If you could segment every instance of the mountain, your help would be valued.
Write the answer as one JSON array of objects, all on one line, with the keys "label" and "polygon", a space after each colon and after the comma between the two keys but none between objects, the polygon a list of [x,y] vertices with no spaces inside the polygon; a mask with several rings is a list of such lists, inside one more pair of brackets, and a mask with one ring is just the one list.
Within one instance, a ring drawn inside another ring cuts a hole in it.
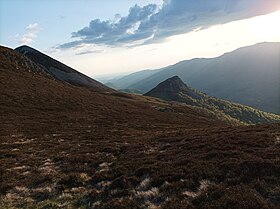
[{"label": "mountain", "polygon": [[159,84],[149,92],[144,95],[158,98],[169,101],[175,101],[184,103],[188,105],[204,109],[209,111],[213,115],[218,116],[222,118],[228,118],[246,123],[247,124],[258,124],[275,123],[280,122],[280,116],[264,112],[251,108],[247,106],[241,105],[212,97],[205,94],[199,91],[193,89],[185,84],[177,75],[173,77],[168,79]]},{"label": "mountain", "polygon": [[110,81],[110,82],[105,83],[106,85],[111,87],[115,89],[125,89],[130,86],[142,80],[147,78],[160,71],[161,69],[159,70],[145,70],[133,73],[130,74],[117,79],[111,80]]},{"label": "mountain", "polygon": [[240,124],[232,124],[208,114],[201,109],[180,103],[170,102],[151,97],[127,94],[115,91],[107,92],[92,90],[79,85],[71,85],[67,82],[56,79],[42,67],[23,55],[11,49],[0,46],[0,118],[1,122],[0,135],[0,208],[112,208],[187,208],[199,209],[218,208],[238,209],[245,208],[263,208],[272,209],[279,208],[279,191],[275,185],[280,185],[279,142],[279,132],[280,124],[244,126]]},{"label": "mountain", "polygon": [[58,61],[28,46],[23,45],[15,49],[15,51],[23,55],[31,60],[44,70],[46,73],[50,75],[55,79],[69,83],[73,85],[82,86],[84,86],[90,88],[95,91],[112,91],[112,89],[111,89],[106,86],[87,76]]},{"label": "mountain", "polygon": [[138,80],[133,84],[122,88],[129,88],[138,89],[143,92],[147,92],[153,88],[159,83],[168,78],[177,75],[186,83],[190,85],[194,88],[206,93],[212,96],[246,105],[265,111],[280,114],[280,43],[262,43],[251,46],[241,48],[216,58],[198,58],[177,63],[177,64],[160,69],[154,74],[144,79]]},{"label": "mountain", "polygon": [[[2,126],[5,131],[12,132],[33,130],[36,127],[30,126],[29,121],[33,120],[34,126],[36,125],[39,131],[45,131],[43,127],[47,126],[54,131],[62,127],[65,122],[62,118],[69,119],[69,124],[75,123],[79,124],[78,118],[82,117],[82,121],[87,121],[95,126],[104,126],[105,131],[108,125],[115,129],[113,121],[119,121],[125,128],[128,120],[130,129],[138,129],[139,126],[148,128],[147,120],[154,124],[164,124],[176,127],[181,125],[186,126],[190,124],[194,127],[206,127],[212,124],[221,125],[225,122],[209,117],[205,114],[184,106],[172,107],[175,114],[168,114],[163,111],[159,111],[159,109],[168,109],[171,104],[162,102],[150,98],[148,99],[142,96],[132,95],[115,91],[108,91],[105,95],[103,89],[108,90],[103,85],[99,86],[94,80],[89,80],[93,85],[88,88],[82,88],[82,85],[69,85],[68,80],[57,79],[57,74],[58,70],[53,70],[53,66],[65,71],[82,76],[84,75],[67,67],[67,66],[49,57],[44,55],[39,51],[28,48],[28,52],[23,55],[23,51],[26,47],[15,50],[0,46],[1,92],[1,110]],[[199,120],[193,120],[199,115]],[[50,124],[45,121],[53,121]],[[49,74],[48,68],[52,69]],[[61,125],[52,125],[57,123]],[[155,130],[157,125],[154,125]],[[178,117],[179,112],[181,116]]]},{"label": "mountain", "polygon": [[1,46],[0,49],[0,54],[1,58],[0,61],[0,65],[2,69],[13,69],[13,71],[21,72],[23,71],[27,72],[31,72],[35,74],[39,74],[44,76],[48,76],[51,77],[48,73],[37,64],[25,56],[20,55],[22,54],[17,53],[13,50],[10,49],[6,47]]}]

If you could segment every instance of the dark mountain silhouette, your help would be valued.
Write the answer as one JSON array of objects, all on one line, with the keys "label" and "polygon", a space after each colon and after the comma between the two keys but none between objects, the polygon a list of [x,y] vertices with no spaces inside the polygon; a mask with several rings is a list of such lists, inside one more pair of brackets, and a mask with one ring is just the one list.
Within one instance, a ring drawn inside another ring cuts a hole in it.
[{"label": "dark mountain silhouette", "polygon": [[158,98],[169,101],[175,101],[180,102],[196,107],[201,108],[208,111],[214,115],[219,116],[222,118],[226,118],[240,121],[249,124],[258,124],[273,123],[280,122],[280,116],[264,112],[242,105],[215,98],[193,89],[185,84],[177,75],[173,77],[168,79],[159,84],[152,90],[145,94],[145,96],[150,96]]},{"label": "dark mountain silhouette", "polygon": [[[246,105],[265,111],[280,114],[280,43],[262,43],[251,46],[241,48],[216,58],[199,58],[180,62],[174,65],[157,70],[154,74],[143,79],[138,80],[128,86],[124,86],[121,88],[129,88],[138,89],[143,92],[147,92],[153,88],[159,83],[168,78],[177,75],[185,82],[195,88],[212,96]],[[127,82],[122,80],[124,84]]]},{"label": "dark mountain silhouette", "polygon": [[16,47],[15,51],[22,54],[31,60],[43,69],[43,70],[54,78],[58,80],[66,82],[74,85],[83,86],[90,88],[93,90],[98,91],[112,91],[112,89],[85,75],[64,64],[28,46],[21,46],[17,48]]},{"label": "dark mountain silhouette", "polygon": [[40,74],[42,75],[51,77],[43,68],[36,63],[32,61],[28,58],[27,57],[22,55],[22,54],[17,53],[13,50],[6,47],[1,46],[0,51],[0,57],[1,55],[0,64],[1,68],[6,69],[11,69],[14,71],[20,72],[24,71],[27,72],[31,72],[35,74]]},{"label": "dark mountain silhouette", "polygon": [[183,82],[178,76],[174,76],[174,77],[168,79],[159,84],[153,89],[144,95],[147,96],[154,96],[159,97],[165,100],[174,101],[182,99],[182,101],[185,101],[186,100],[179,96],[181,94],[187,96],[194,99],[202,99],[203,97],[204,96],[200,94],[194,90],[193,90],[184,83]]}]

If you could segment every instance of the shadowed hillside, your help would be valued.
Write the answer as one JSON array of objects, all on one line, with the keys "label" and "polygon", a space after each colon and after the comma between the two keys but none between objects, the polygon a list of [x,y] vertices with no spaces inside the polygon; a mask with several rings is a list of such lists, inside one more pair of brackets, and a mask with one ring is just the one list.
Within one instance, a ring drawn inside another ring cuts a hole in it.
[{"label": "shadowed hillside", "polygon": [[27,57],[41,67],[43,70],[54,78],[58,80],[66,82],[75,85],[81,86],[85,86],[92,89],[92,90],[99,91],[111,91],[113,90],[104,85],[81,73],[52,58],[28,46],[21,46],[17,48],[16,47],[15,51],[22,54]]},{"label": "shadowed hillside", "polygon": [[203,93],[193,89],[185,84],[177,75],[173,77],[168,79],[159,84],[153,89],[144,95],[154,97],[169,101],[175,101],[184,103],[193,107],[201,108],[210,112],[210,114],[215,115],[221,118],[228,118],[228,120],[235,120],[243,122],[249,124],[264,124],[275,123],[280,122],[280,116],[269,113],[264,112],[242,105],[211,97]]}]

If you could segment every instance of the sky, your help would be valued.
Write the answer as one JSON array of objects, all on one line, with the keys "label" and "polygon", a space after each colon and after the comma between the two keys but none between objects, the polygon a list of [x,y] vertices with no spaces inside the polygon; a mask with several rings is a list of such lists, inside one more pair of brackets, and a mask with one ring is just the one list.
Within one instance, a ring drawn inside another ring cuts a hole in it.
[{"label": "sky", "polygon": [[166,66],[184,60],[199,57],[215,57],[238,48],[261,42],[280,42],[280,0],[166,0],[51,0],[0,0],[0,44],[12,48],[22,45],[29,45],[70,66],[90,76],[94,77],[132,72],[145,69],[154,69]]}]

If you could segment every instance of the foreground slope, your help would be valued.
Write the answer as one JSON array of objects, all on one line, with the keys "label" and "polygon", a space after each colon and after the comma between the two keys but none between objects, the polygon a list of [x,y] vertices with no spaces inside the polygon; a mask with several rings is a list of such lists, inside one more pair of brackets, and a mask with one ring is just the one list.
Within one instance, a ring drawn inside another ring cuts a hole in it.
[{"label": "foreground slope", "polygon": [[184,103],[194,107],[203,108],[201,109],[207,110],[214,115],[216,115],[222,118],[229,118],[229,120],[237,120],[243,122],[247,124],[264,124],[275,123],[280,122],[280,116],[274,114],[268,113],[251,108],[247,106],[242,105],[230,102],[213,97],[207,95],[203,93],[193,89],[185,84],[177,75],[164,81],[159,84],[145,95],[158,98],[169,101],[175,101]]},{"label": "foreground slope", "polygon": [[280,162],[279,125],[261,126],[244,126],[230,127],[189,107],[178,104],[170,104],[150,97],[134,96],[115,92],[107,93],[92,91],[87,88],[74,86],[31,71],[31,64],[21,66],[17,69],[12,67],[17,61],[12,59],[21,59],[13,50],[9,50],[11,61],[7,60],[0,65],[0,117],[1,121],[0,138],[0,208],[157,208],[227,208],[231,209],[252,208],[279,208]]},{"label": "foreground slope", "polygon": [[42,68],[43,70],[54,78],[61,81],[80,86],[85,86],[92,89],[92,90],[99,91],[111,91],[113,90],[104,85],[81,73],[58,61],[28,46],[21,46],[17,48],[16,47],[15,51],[22,54],[31,60]]},{"label": "foreground slope", "polygon": [[192,87],[212,96],[246,105],[265,111],[280,114],[280,43],[262,43],[251,46],[241,48],[216,58],[206,59],[205,58],[183,61],[171,66],[158,70],[158,72],[144,79],[136,81],[135,83],[121,88],[129,88],[138,89],[143,92],[147,92],[153,88],[159,83],[168,78],[177,75],[186,83],[192,86]]}]

